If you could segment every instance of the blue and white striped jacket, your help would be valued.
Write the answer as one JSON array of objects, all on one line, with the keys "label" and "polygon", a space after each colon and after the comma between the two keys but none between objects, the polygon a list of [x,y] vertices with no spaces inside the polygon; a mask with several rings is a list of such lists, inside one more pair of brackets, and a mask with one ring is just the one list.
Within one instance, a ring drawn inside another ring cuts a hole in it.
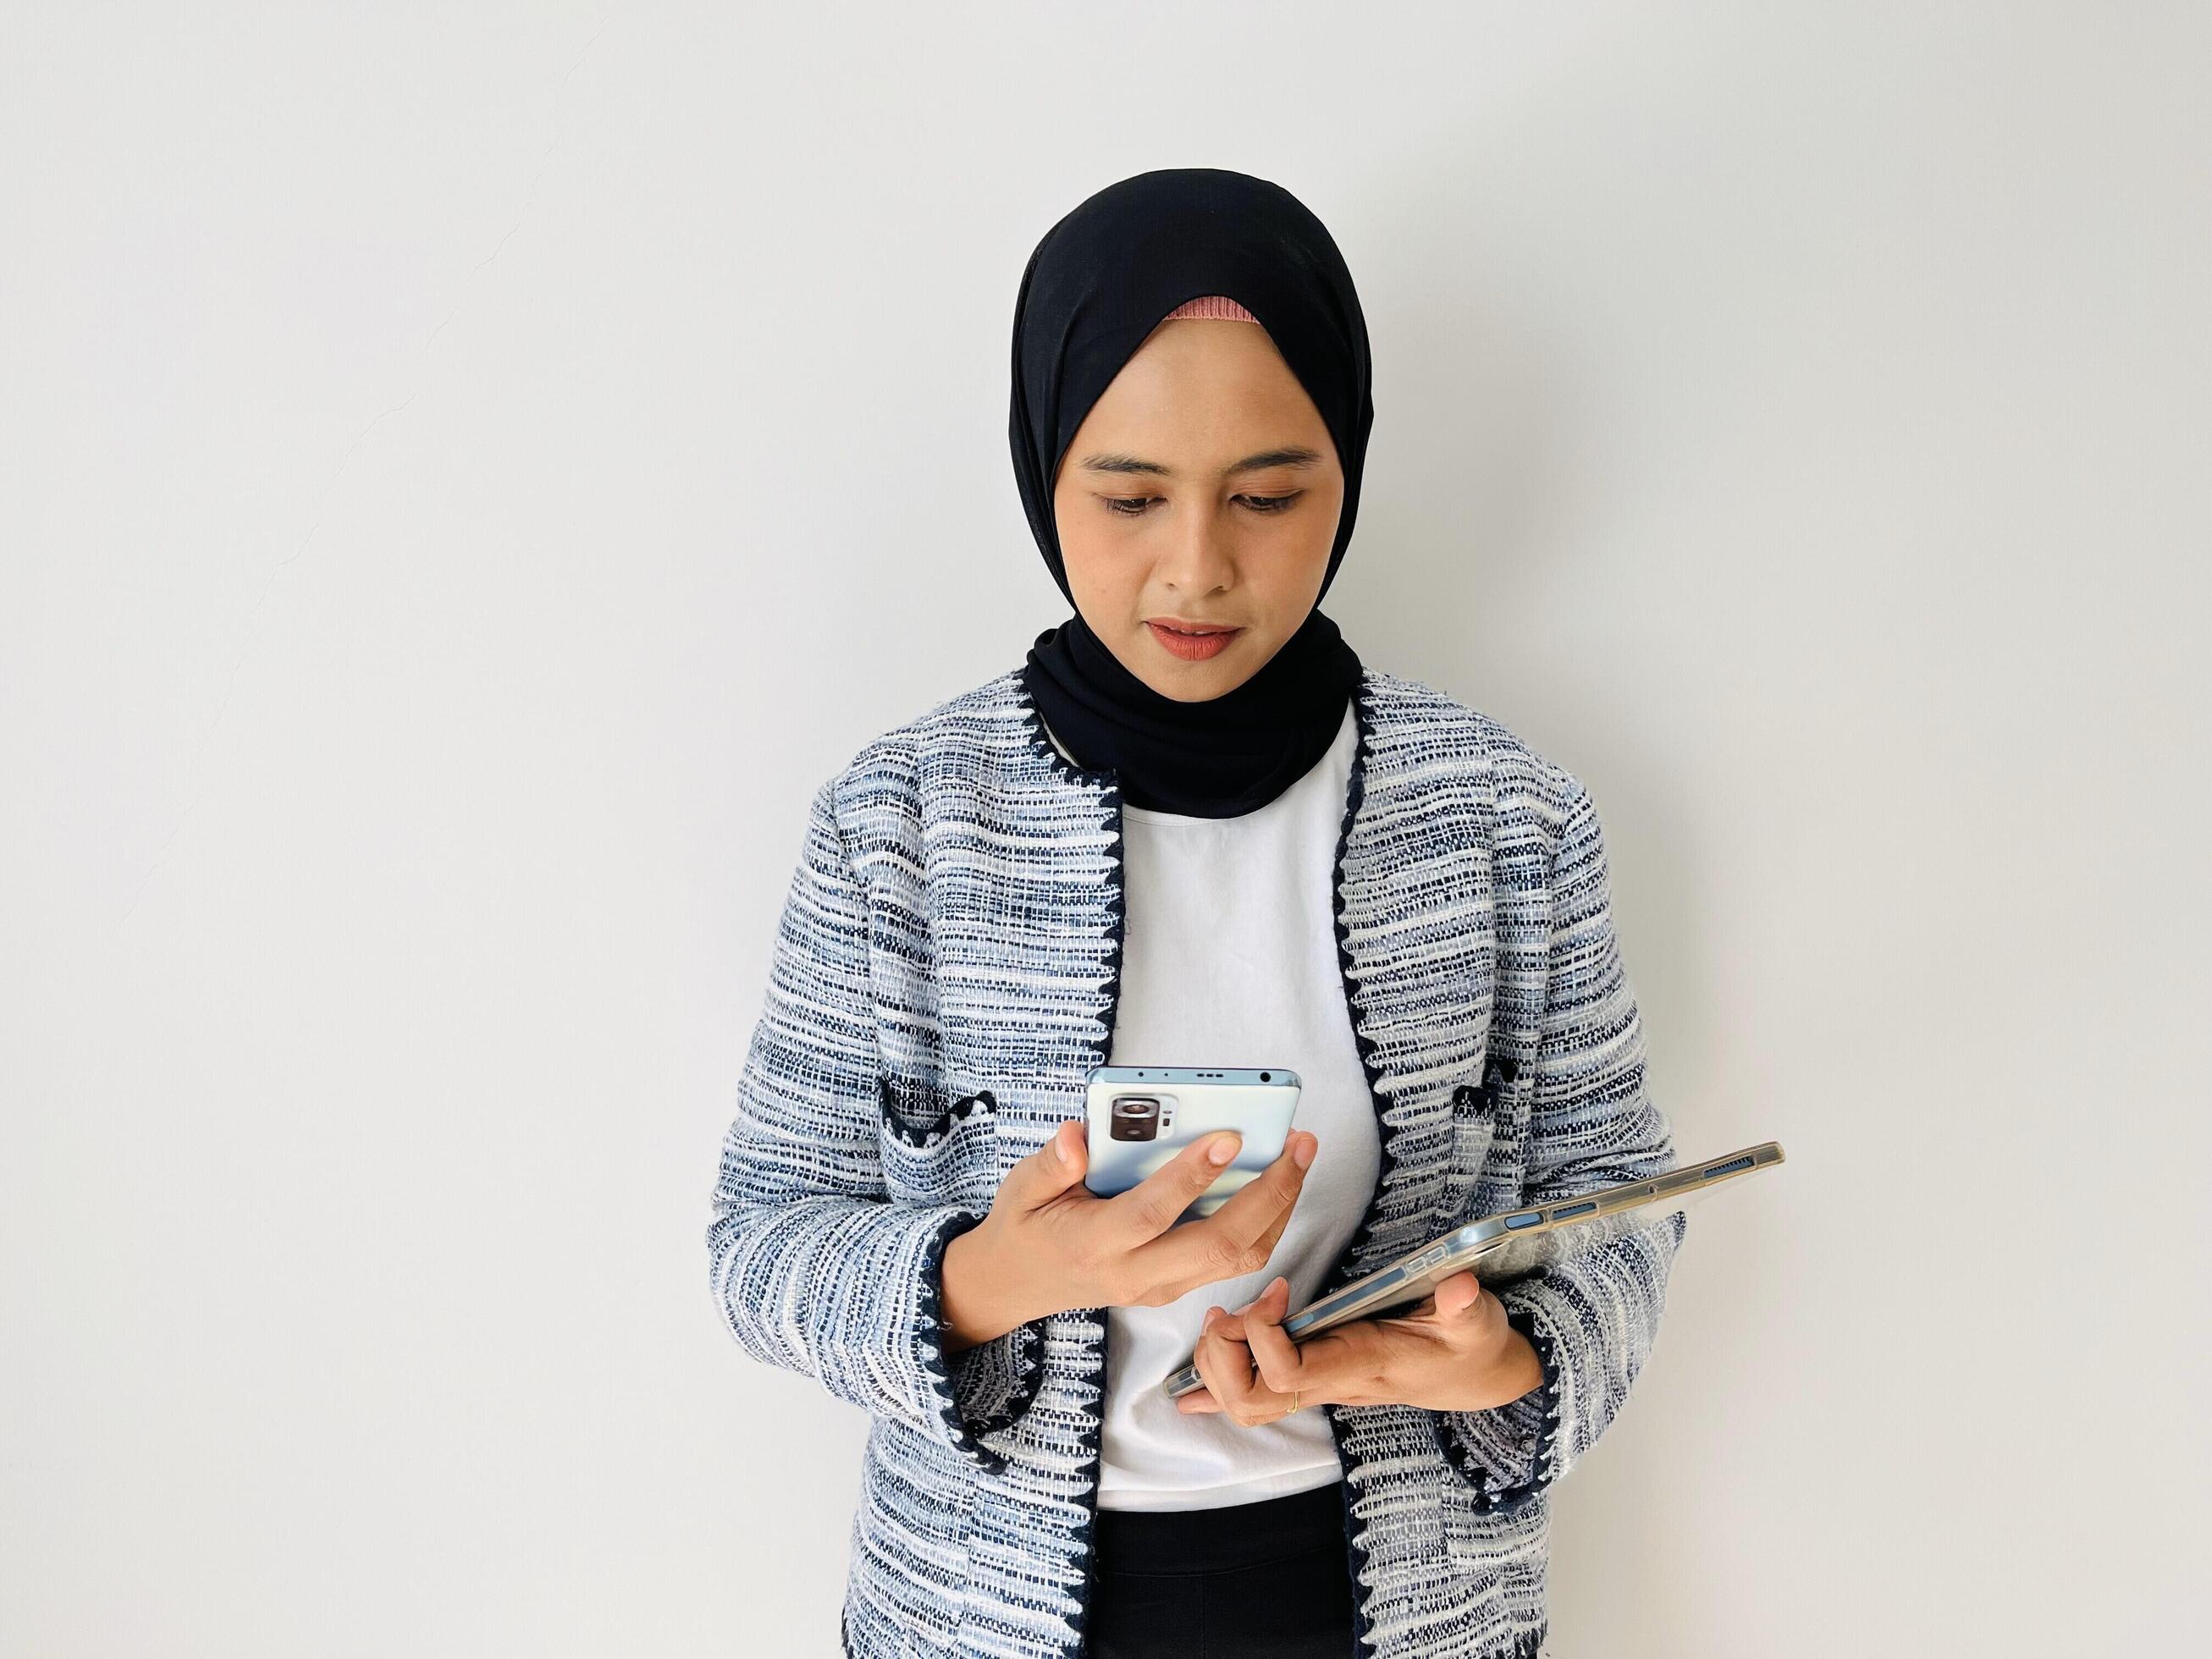
[{"label": "blue and white striped jacket", "polygon": [[[945,1243],[985,1214],[1004,1172],[1084,1109],[1087,1073],[1108,1057],[1121,966],[1121,802],[1113,772],[1075,767],[1053,746],[1015,669],[872,741],[815,795],[723,1152],[708,1236],[714,1291],[738,1343],[759,1360],[804,1372],[872,1415],[842,1626],[850,1655],[1073,1659],[1083,1652],[1105,1369],[1102,1310],[1069,1311],[948,1357],[939,1340],[939,1267]],[[1641,1024],[1614,936],[1601,823],[1584,786],[1493,720],[1418,682],[1369,668],[1355,696],[1358,740],[1337,852],[1335,927],[1346,1002],[1379,1117],[1378,1188],[1328,1284],[1344,1284],[1465,1218],[1651,1175],[1674,1164],[1670,1124],[1647,1094]],[[1544,1650],[1549,1491],[1617,1414],[1653,1344],[1686,1218],[1680,1212],[1495,1288],[1543,1361],[1543,1386],[1505,1407],[1462,1413],[1395,1406],[1325,1407],[1346,1472],[1346,1539],[1362,1652],[1383,1659],[1534,1659]]]}]

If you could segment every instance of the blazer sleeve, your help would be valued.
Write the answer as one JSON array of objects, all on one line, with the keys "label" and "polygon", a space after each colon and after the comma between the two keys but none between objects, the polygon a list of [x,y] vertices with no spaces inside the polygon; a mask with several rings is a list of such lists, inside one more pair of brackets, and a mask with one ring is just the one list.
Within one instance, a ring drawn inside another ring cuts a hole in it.
[{"label": "blazer sleeve", "polygon": [[960,1205],[914,1206],[890,1200],[881,1167],[880,1059],[869,971],[867,897],[848,860],[835,815],[836,778],[812,797],[800,859],[788,888],[775,939],[763,1007],[741,1068],[737,1114],[724,1139],[708,1236],[713,1288],[725,1321],[741,1347],[757,1360],[811,1376],[836,1397],[915,1427],[981,1468],[997,1471],[1004,1461],[978,1438],[1025,1404],[1002,1397],[1029,1381],[1010,1355],[1026,1358],[1034,1334],[1020,1331],[947,1361],[940,1324],[941,1261],[948,1241],[982,1218]]},{"label": "blazer sleeve", "polygon": [[[1547,1202],[1667,1171],[1675,1161],[1669,1123],[1646,1091],[1644,1046],[1638,1008],[1626,975],[1611,912],[1607,854],[1592,798],[1578,781],[1572,787],[1552,867],[1546,995],[1530,1107],[1525,1203]],[[1620,1410],[1656,1340],[1670,1267],[1686,1228],[1679,1211],[1492,1288],[1542,1360],[1543,1382],[1520,1399],[1493,1408],[1437,1413],[1447,1459],[1476,1487],[1478,1509],[1510,1513],[1550,1487],[1590,1448]]]}]

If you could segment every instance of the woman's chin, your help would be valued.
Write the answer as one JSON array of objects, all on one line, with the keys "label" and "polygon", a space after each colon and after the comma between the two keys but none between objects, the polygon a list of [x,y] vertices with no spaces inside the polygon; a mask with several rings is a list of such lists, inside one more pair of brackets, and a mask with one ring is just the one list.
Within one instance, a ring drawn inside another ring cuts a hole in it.
[{"label": "woman's chin", "polygon": [[1203,702],[1226,695],[1251,677],[1241,663],[1218,659],[1203,664],[1178,663],[1157,652],[1152,655],[1146,672],[1137,676],[1160,696],[1184,702]]}]

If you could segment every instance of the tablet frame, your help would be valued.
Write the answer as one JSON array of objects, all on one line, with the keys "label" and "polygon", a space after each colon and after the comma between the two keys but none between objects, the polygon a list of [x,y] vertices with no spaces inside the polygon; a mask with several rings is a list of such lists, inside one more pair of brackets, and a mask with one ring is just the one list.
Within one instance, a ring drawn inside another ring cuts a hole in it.
[{"label": "tablet frame", "polygon": [[[1446,1278],[1471,1268],[1485,1285],[1509,1280],[1650,1222],[1656,1213],[1672,1213],[1728,1183],[1785,1161],[1780,1142],[1770,1140],[1649,1178],[1551,1200],[1468,1223],[1310,1304],[1282,1322],[1282,1330],[1296,1343],[1345,1322],[1418,1304]],[[1204,1387],[1192,1355],[1158,1385],[1172,1398]]]}]

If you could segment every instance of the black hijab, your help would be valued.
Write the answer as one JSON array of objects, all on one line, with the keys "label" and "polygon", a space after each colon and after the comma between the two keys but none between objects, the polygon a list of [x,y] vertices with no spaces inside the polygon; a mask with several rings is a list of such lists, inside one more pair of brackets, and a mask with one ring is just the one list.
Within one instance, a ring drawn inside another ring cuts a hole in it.
[{"label": "black hijab", "polygon": [[[1284,188],[1247,174],[1211,167],[1142,173],[1094,193],[1052,227],[1032,253],[1018,291],[1014,320],[1010,439],[1017,479],[1030,526],[1054,580],[1073,605],[1058,539],[1052,499],[1058,464],[1091,406],[1159,321],[1184,301],[1218,293],[1238,301],[1257,318],[1318,410],[1334,440],[1345,481],[1341,511],[1321,593],[1327,592],[1352,532],[1372,410],[1369,349],[1363,313],[1347,268],[1325,226]],[[1226,695],[1193,703],[1163,696],[1128,671],[1076,612],[1036,639],[1022,671],[1027,693],[1051,730],[1082,766],[1115,770],[1127,805],[1200,817],[1237,817],[1267,805],[1310,769],[1333,743],[1363,671],[1357,654],[1317,605],[1261,668]]]}]

